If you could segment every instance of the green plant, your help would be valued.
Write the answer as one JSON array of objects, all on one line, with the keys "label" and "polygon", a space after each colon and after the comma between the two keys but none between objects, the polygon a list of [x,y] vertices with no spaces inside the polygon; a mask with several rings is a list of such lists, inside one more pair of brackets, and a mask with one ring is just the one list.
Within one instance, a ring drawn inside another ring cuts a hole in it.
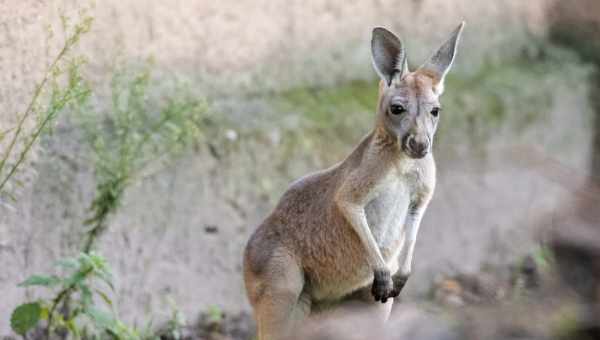
[{"label": "green plant", "polygon": [[169,339],[178,340],[182,339],[182,330],[187,324],[185,316],[177,307],[174,301],[169,298],[168,300],[171,310],[171,316],[162,330],[158,333],[158,337],[162,339]]},{"label": "green plant", "polygon": [[[16,333],[24,336],[42,321],[46,321],[46,334],[48,338],[55,330],[66,329],[76,338],[100,338],[107,336],[118,339],[137,339],[138,335],[136,331],[124,325],[116,316],[110,296],[107,290],[113,292],[112,273],[106,261],[102,256],[92,253],[88,254],[82,253],[76,258],[69,258],[58,261],[56,265],[63,269],[64,275],[32,275],[20,284],[21,287],[44,287],[54,292],[53,298],[39,300],[22,304],[13,311],[11,318],[11,327]],[[71,309],[68,313],[63,312],[65,308]],[[102,300],[102,304],[97,303]]]},{"label": "green plant", "polygon": [[[83,248],[83,252],[89,252],[93,247],[95,241],[105,228],[107,217],[118,208],[126,188],[137,179],[152,171],[152,166],[179,154],[200,137],[202,125],[208,112],[206,103],[190,95],[181,84],[171,89],[161,89],[152,82],[151,73],[151,62],[138,69],[130,70],[123,68],[116,71],[111,83],[111,104],[109,108],[100,112],[90,105],[79,108],[78,113],[79,122],[85,133],[85,139],[91,148],[97,184],[95,197],[90,208],[92,216],[85,223],[90,226]],[[161,95],[155,93],[162,90],[168,92]]]},{"label": "green plant", "polygon": [[543,272],[547,272],[551,270],[555,265],[555,259],[554,254],[551,248],[544,244],[538,244],[532,252],[532,256],[534,260],[537,267]]},{"label": "green plant", "polygon": [[[80,68],[86,61],[80,57],[69,57],[70,53],[80,40],[82,36],[90,30],[93,19],[82,11],[80,21],[71,27],[68,23],[67,17],[63,15],[62,20],[63,28],[66,32],[66,38],[61,49],[47,68],[41,81],[37,84],[24,112],[19,117],[15,127],[0,132],[0,144],[6,137],[10,136],[6,149],[0,156],[0,193],[12,197],[9,190],[5,190],[9,182],[15,175],[26,159],[29,153],[41,135],[67,106],[73,104],[80,104],[87,99],[90,93],[89,88],[80,75]],[[34,126],[30,129],[26,128],[26,123],[35,118]],[[20,181],[15,181],[17,185]]]},{"label": "green plant", "polygon": [[[46,321],[46,333],[48,338],[59,329],[68,332],[75,338],[103,338],[107,336],[117,339],[139,339],[148,337],[127,326],[117,318],[110,296],[96,286],[99,280],[113,290],[110,271],[105,259],[92,251],[96,239],[107,226],[107,218],[118,209],[126,188],[143,175],[151,165],[180,153],[200,135],[200,127],[207,111],[205,102],[193,98],[179,87],[173,92],[154,101],[150,99],[151,83],[150,64],[135,72],[118,71],[111,84],[111,109],[101,112],[81,99],[73,109],[92,151],[94,168],[97,181],[95,196],[90,206],[91,217],[83,223],[92,227],[87,231],[79,258],[59,261],[59,265],[69,272],[64,276],[51,275],[47,276],[35,275],[20,283],[22,287],[45,287],[56,291],[52,299],[26,303],[17,307],[12,314],[11,323],[13,330],[23,336],[41,321]],[[183,316],[176,312],[173,319],[176,324],[169,325],[173,336],[178,336]],[[73,79],[80,79],[77,68],[70,73]],[[98,307],[98,300],[104,301],[104,309]],[[105,311],[109,306],[111,312]]]},{"label": "green plant", "polygon": [[212,325],[219,325],[223,322],[224,316],[223,311],[217,306],[214,305],[210,306],[207,312],[207,322]]},{"label": "green plant", "polygon": [[[79,75],[80,63],[71,63],[72,68],[68,69],[68,95],[58,90],[53,92],[51,106],[57,112],[70,102],[75,124],[84,131],[84,140],[90,147],[97,182],[95,194],[90,206],[91,217],[83,223],[90,226],[86,233],[79,258],[59,261],[59,265],[68,271],[65,276],[52,275],[48,276],[35,275],[20,283],[22,287],[47,287],[56,293],[51,299],[25,303],[16,308],[11,317],[11,324],[14,331],[23,336],[42,321],[46,322],[45,331],[48,338],[59,330],[68,333],[75,338],[98,338],[133,339],[150,338],[148,334],[141,334],[118,319],[109,294],[97,287],[99,281],[112,290],[112,281],[109,268],[104,258],[92,251],[98,237],[108,226],[108,217],[118,209],[125,191],[136,180],[153,171],[154,165],[161,164],[182,152],[201,136],[201,125],[206,123],[207,106],[204,101],[196,99],[180,84],[169,89],[159,88],[151,79],[151,62],[133,71],[125,68],[118,70],[112,80],[110,90],[111,105],[103,111],[90,103],[102,103],[102,95],[90,91]],[[173,320],[178,323],[171,325],[173,335],[178,335],[181,327],[181,315],[176,313]],[[103,301],[103,308],[99,307],[98,301]],[[95,100],[87,102],[88,96]]]}]

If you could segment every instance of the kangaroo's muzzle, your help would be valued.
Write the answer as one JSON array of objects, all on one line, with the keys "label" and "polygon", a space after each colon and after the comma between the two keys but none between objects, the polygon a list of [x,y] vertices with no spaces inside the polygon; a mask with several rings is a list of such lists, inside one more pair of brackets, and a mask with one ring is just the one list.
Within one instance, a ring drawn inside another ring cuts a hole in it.
[{"label": "kangaroo's muzzle", "polygon": [[410,156],[408,157],[419,159],[424,157],[428,153],[429,149],[429,140],[423,136],[407,135],[404,139],[402,145],[403,150]]}]

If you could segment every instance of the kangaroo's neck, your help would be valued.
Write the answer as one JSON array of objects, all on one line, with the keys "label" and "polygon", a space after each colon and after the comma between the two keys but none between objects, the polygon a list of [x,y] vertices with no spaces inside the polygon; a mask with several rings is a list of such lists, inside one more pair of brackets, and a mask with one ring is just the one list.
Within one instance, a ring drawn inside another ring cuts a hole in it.
[{"label": "kangaroo's neck", "polygon": [[377,124],[371,133],[371,139],[370,148],[372,151],[390,153],[401,153],[401,148],[400,143],[397,138],[389,133],[384,127],[379,124]]},{"label": "kangaroo's neck", "polygon": [[413,167],[418,160],[410,158],[402,149],[401,143],[396,136],[392,135],[386,128],[378,124],[374,128],[364,141],[362,156],[361,166],[373,167],[372,166],[387,168],[408,169]]},{"label": "kangaroo's neck", "polygon": [[390,161],[388,162],[395,163],[407,157],[402,150],[401,143],[396,136],[392,135],[385,127],[379,124],[376,124],[370,135],[370,142],[368,146],[368,150],[369,158],[374,158],[381,162]]},{"label": "kangaroo's neck", "polygon": [[406,155],[402,149],[400,142],[397,138],[391,134],[382,126],[376,124],[373,130],[366,136],[363,139],[354,150],[347,158],[344,163],[351,168],[363,167],[372,168],[406,167],[410,167],[415,161]]}]

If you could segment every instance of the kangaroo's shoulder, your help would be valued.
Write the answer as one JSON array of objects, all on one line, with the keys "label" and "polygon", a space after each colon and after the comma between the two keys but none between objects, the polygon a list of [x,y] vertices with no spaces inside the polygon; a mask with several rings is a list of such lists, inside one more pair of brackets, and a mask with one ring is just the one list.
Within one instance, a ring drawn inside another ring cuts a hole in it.
[{"label": "kangaroo's shoulder", "polygon": [[299,213],[304,212],[312,206],[325,204],[335,186],[337,178],[336,174],[339,172],[339,163],[327,169],[317,171],[301,177],[290,184],[283,194],[274,210],[274,214],[289,214],[290,212]]},{"label": "kangaroo's shoulder", "polygon": [[364,137],[348,156],[342,161],[328,168],[310,173],[293,181],[285,192],[282,197],[282,201],[300,196],[312,195],[317,194],[322,194],[330,189],[334,190],[341,180],[349,174],[354,169],[360,168],[364,158],[365,154],[368,150],[372,136],[372,132]]}]

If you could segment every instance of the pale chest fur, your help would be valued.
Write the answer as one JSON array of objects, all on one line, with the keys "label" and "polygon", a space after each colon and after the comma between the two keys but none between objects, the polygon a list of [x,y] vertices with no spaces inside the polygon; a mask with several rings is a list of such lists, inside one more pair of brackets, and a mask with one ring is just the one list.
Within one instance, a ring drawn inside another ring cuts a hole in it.
[{"label": "pale chest fur", "polygon": [[372,233],[386,261],[395,262],[406,237],[405,223],[408,216],[411,212],[411,208],[423,197],[430,194],[435,184],[435,165],[432,159],[421,161],[411,162],[392,167],[380,181],[370,201],[365,208],[367,220]]}]

